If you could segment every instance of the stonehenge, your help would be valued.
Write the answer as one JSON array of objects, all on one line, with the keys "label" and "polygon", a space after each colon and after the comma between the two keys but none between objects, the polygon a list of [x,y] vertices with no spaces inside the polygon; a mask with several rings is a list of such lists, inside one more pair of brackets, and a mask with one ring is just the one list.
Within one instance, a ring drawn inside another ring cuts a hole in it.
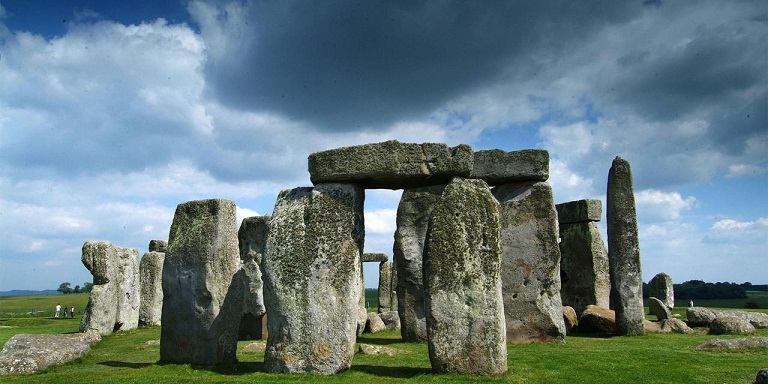
[{"label": "stonehenge", "polygon": [[135,249],[116,246],[106,241],[86,241],[82,248],[82,261],[85,266],[93,275],[93,288],[80,325],[80,332],[93,331],[101,335],[107,335],[115,331],[124,331],[137,328],[139,321],[140,294],[139,289],[139,266],[138,251]]},{"label": "stonehenge", "polygon": [[606,197],[607,201],[607,224],[608,252],[611,287],[611,304],[616,312],[616,322],[617,330],[620,335],[644,335],[643,321],[645,317],[642,299],[642,281],[636,212],[633,183],[630,165],[627,161],[617,156],[613,161],[609,172]]},{"label": "stonehenge", "polygon": [[[566,335],[565,313],[571,328],[577,316],[593,316],[594,309],[615,305],[615,323],[609,330],[627,336],[643,332],[639,250],[631,175],[628,162],[616,158],[609,174],[607,196],[608,250],[595,226],[602,216],[600,200],[581,200],[555,205],[549,179],[549,152],[535,149],[518,151],[488,150],[473,152],[470,146],[389,141],[317,152],[308,156],[308,168],[313,186],[280,191],[271,215],[245,218],[237,229],[234,201],[220,199],[196,200],[178,204],[167,242],[153,240],[142,261],[142,310],[128,314],[126,299],[138,295],[138,254],[104,242],[87,242],[83,249],[83,262],[94,275],[94,293],[83,326],[104,333],[133,326],[161,324],[160,357],[161,362],[214,365],[234,363],[238,339],[266,338],[264,371],[330,375],[350,369],[362,323],[375,330],[399,328],[403,341],[426,342],[434,372],[499,375],[507,371],[507,343],[563,343]],[[403,189],[397,210],[392,261],[384,253],[364,253],[364,189]],[[366,314],[362,262],[379,262],[379,314]],[[118,298],[111,290],[124,292],[137,288]]]}]

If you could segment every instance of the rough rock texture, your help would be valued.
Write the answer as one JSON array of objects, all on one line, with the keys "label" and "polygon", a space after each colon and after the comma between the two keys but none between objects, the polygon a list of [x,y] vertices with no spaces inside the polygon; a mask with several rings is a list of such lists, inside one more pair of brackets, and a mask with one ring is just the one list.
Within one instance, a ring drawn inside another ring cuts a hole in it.
[{"label": "rough rock texture", "polygon": [[501,204],[500,227],[502,254],[502,280],[507,342],[516,343],[539,342],[564,342],[565,331],[560,290],[560,251],[558,245],[558,224],[550,185],[545,182],[524,182],[526,183],[506,184],[493,189],[493,195]]},{"label": "rough rock texture", "polygon": [[379,314],[379,316],[382,320],[388,330],[397,329],[398,331],[401,327],[400,319],[397,311],[390,311],[388,312],[384,312]]},{"label": "rough rock texture", "polygon": [[389,189],[405,189],[444,184],[454,176],[470,176],[473,165],[473,153],[471,147],[465,144],[449,148],[446,144],[430,143],[403,143],[394,140],[384,142],[339,148],[310,154],[308,160],[308,167],[312,183],[316,185],[323,183],[357,183],[368,189],[382,188]]},{"label": "rough rock texture", "polygon": [[243,291],[243,314],[238,332],[240,340],[250,340],[261,336],[262,318],[266,311],[264,303],[262,274],[260,265],[262,261],[268,233],[271,216],[265,215],[244,218],[238,231],[238,243],[241,267],[245,276]]},{"label": "rough rock texture", "polygon": [[397,227],[394,237],[393,256],[397,278],[396,290],[397,296],[397,309],[401,322],[401,336],[404,341],[427,341],[424,299],[423,272],[422,265],[424,244],[431,214],[445,187],[445,185],[422,188],[404,190],[397,211],[396,223]]},{"label": "rough rock texture", "polygon": [[385,253],[364,253],[361,257],[361,261],[364,262],[386,262],[390,259],[389,258]]},{"label": "rough rock texture", "polygon": [[162,315],[160,359],[164,362],[185,363],[208,365],[234,363],[236,354],[238,325],[242,314],[244,274],[241,270],[236,228],[235,203],[225,199],[212,199],[186,202],[178,205],[170,230],[163,272],[163,287],[164,297]]},{"label": "rough rock texture", "polygon": [[648,302],[649,306],[649,314],[656,316],[658,320],[663,320],[667,319],[672,318],[672,312],[662,301],[655,297],[650,297]]},{"label": "rough rock texture", "polygon": [[660,322],[661,327],[663,332],[668,332],[686,334],[692,334],[696,332],[691,328],[683,321],[679,319],[675,318],[669,318]]},{"label": "rough rock texture", "polygon": [[148,249],[149,252],[158,252],[165,253],[166,251],[167,245],[167,241],[165,240],[150,240],[149,246]]},{"label": "rough rock texture", "polygon": [[348,369],[351,365],[357,333],[357,315],[361,290],[360,272],[364,235],[363,207],[364,191],[359,185],[345,184],[322,184],[312,188],[298,188],[280,192],[275,206],[263,262],[265,300],[269,316],[267,348],[264,363],[266,372],[308,373],[331,374]]},{"label": "rough rock texture", "polygon": [[83,356],[91,350],[89,346],[101,340],[100,335],[94,331],[84,333],[58,335],[52,334],[18,334],[10,338],[5,344],[0,355],[0,375],[11,374],[27,374],[37,372],[52,366],[60,365]]},{"label": "rough rock texture", "polygon": [[392,270],[393,266],[392,262],[385,261],[380,263],[379,270],[378,299],[378,313],[388,312],[392,310],[391,301],[391,296]]},{"label": "rough rock texture", "polygon": [[583,312],[579,319],[579,333],[604,333],[611,334],[616,333],[615,312],[606,308],[593,305],[589,305]]},{"label": "rough rock texture", "polygon": [[387,329],[386,325],[377,313],[369,312],[367,315],[367,320],[365,328],[365,333],[376,333]]},{"label": "rough rock texture", "polygon": [[572,334],[578,325],[578,317],[576,312],[573,307],[567,306],[563,306],[563,319],[566,331],[566,334]]},{"label": "rough rock texture", "polygon": [[648,285],[649,295],[656,298],[662,302],[666,307],[670,309],[674,308],[674,293],[673,282],[671,276],[663,272],[656,275],[649,281]]},{"label": "rough rock texture", "polygon": [[556,209],[558,216],[558,222],[561,224],[580,223],[587,222],[600,222],[602,215],[602,203],[600,200],[590,199],[583,199],[581,200],[573,201],[556,205]]},{"label": "rough rock texture", "polygon": [[743,334],[750,334],[755,332],[755,327],[747,320],[742,318],[726,316],[716,318],[710,323],[709,330],[709,334],[721,335],[722,334],[734,334],[738,335]]},{"label": "rough rock texture", "polygon": [[[398,269],[397,265],[393,259],[393,263],[391,273],[391,281],[390,285],[391,289],[390,296],[390,306],[392,311],[397,312],[399,307],[398,306]],[[400,328],[398,324],[398,329]],[[399,319],[398,322],[399,325]]]},{"label": "rough rock texture", "polygon": [[359,354],[364,355],[385,355],[392,356],[403,352],[401,350],[389,347],[377,345],[364,344],[360,343],[359,346]]},{"label": "rough rock texture", "polygon": [[254,342],[249,344],[248,344],[241,349],[242,354],[243,353],[251,353],[264,352],[266,349],[266,343],[262,342]]},{"label": "rough rock texture", "polygon": [[483,180],[455,178],[446,187],[431,216],[424,251],[425,300],[430,362],[434,371],[441,372],[502,375],[507,369],[506,346],[501,284],[501,246],[499,238],[499,205]]},{"label": "rough rock texture", "polygon": [[719,317],[735,317],[744,319],[748,321],[756,328],[768,328],[768,314],[764,313],[733,310],[714,310],[703,307],[687,307],[687,315],[688,323],[694,326],[709,326],[712,321]]},{"label": "rough rock texture", "polygon": [[747,338],[727,339],[724,340],[720,339],[713,339],[701,344],[696,348],[700,349],[729,349],[733,350],[752,349],[768,349],[768,337],[745,337]]},{"label": "rough rock texture", "polygon": [[571,305],[576,311],[580,315],[588,305],[597,305],[603,307],[609,307],[610,291],[610,279],[608,255],[596,223],[592,222],[560,224],[559,232],[561,241],[559,245],[562,257],[560,266],[561,290],[561,297],[563,305]]},{"label": "rough rock texture", "polygon": [[162,278],[162,270],[165,256],[164,252],[149,251],[142,256],[139,266],[140,274],[140,302],[139,319],[138,321],[140,326],[153,326],[161,324],[162,307],[163,301]]},{"label": "rough rock texture", "polygon": [[611,305],[616,311],[617,332],[621,335],[641,335],[645,332],[643,328],[644,312],[642,297],[642,279],[635,202],[632,176],[629,163],[617,156],[613,161],[608,177],[607,192],[607,211],[606,215],[610,274],[611,282]]},{"label": "rough rock texture", "polygon": [[108,335],[114,331],[135,329],[138,325],[140,300],[139,268],[138,251],[134,249],[115,246],[106,241],[85,241],[82,250],[82,262],[93,275],[93,281],[94,285],[80,325],[80,332],[92,330],[97,332],[101,335]]},{"label": "rough rock texture", "polygon": [[547,181],[549,174],[549,154],[547,150],[531,149],[508,152],[498,149],[476,151],[474,154],[474,160],[471,178],[476,178],[484,180],[489,185],[494,186],[509,183],[524,181]]}]

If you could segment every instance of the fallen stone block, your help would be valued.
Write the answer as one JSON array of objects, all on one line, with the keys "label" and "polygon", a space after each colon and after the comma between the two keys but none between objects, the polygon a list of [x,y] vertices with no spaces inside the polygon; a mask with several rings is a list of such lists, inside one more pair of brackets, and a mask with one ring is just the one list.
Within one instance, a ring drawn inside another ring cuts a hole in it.
[{"label": "fallen stone block", "polygon": [[697,348],[701,350],[716,350],[720,349],[735,350],[758,349],[764,349],[768,350],[768,337],[745,337],[747,338],[727,339],[716,339],[710,340],[699,345]]},{"label": "fallen stone block", "polygon": [[5,344],[0,355],[0,375],[11,374],[26,374],[38,372],[53,366],[60,365],[81,357],[90,351],[90,346],[101,340],[100,334],[93,332],[60,335],[24,334],[19,334],[10,338]]},{"label": "fallen stone block", "polygon": [[719,335],[728,334],[741,335],[755,333],[755,327],[747,320],[742,318],[725,316],[715,318],[710,324],[709,329],[709,334]]}]

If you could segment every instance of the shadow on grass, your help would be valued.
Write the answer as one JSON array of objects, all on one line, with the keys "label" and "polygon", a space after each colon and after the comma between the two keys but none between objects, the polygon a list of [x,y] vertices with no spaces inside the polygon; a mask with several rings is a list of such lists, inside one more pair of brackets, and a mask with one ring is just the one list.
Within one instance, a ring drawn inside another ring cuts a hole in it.
[{"label": "shadow on grass", "polygon": [[96,364],[112,367],[119,368],[127,368],[138,369],[147,367],[153,365],[153,363],[142,363],[132,362],[110,361],[104,361]]},{"label": "shadow on grass", "polygon": [[575,333],[573,334],[569,334],[568,333],[567,338],[582,338],[603,339],[607,339],[615,337],[617,335],[601,333]]},{"label": "shadow on grass", "polygon": [[[237,362],[232,364],[216,365],[211,366],[190,364],[190,369],[206,371],[220,374],[233,376],[264,372],[264,362]],[[177,365],[184,365],[184,363],[162,362],[158,360],[157,365],[161,366],[170,365],[168,366]]]},{"label": "shadow on grass", "polygon": [[380,376],[392,378],[401,378],[405,379],[427,374],[431,373],[430,368],[404,367],[395,367],[372,365],[353,365],[349,371],[358,371],[376,376]]},{"label": "shadow on grass", "polygon": [[384,346],[393,344],[404,343],[403,339],[396,338],[398,339],[384,338],[367,338],[363,337],[358,339],[357,342],[358,343],[376,345],[384,345]]}]

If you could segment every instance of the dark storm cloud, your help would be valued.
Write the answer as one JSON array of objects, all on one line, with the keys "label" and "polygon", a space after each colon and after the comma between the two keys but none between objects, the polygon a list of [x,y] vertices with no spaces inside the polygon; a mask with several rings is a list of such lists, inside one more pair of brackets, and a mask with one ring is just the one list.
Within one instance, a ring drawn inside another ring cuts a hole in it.
[{"label": "dark storm cloud", "polygon": [[220,6],[217,18],[207,18],[191,7],[209,47],[218,43],[212,37],[216,30],[239,41],[210,56],[207,65],[209,85],[220,101],[240,109],[268,111],[330,130],[348,130],[363,126],[384,126],[398,120],[420,117],[449,100],[493,83],[503,77],[525,76],[535,72],[537,67],[557,60],[561,51],[569,50],[605,25],[623,22],[639,13],[642,2],[510,2],[425,1],[421,2],[272,1],[248,3],[242,9]]}]

